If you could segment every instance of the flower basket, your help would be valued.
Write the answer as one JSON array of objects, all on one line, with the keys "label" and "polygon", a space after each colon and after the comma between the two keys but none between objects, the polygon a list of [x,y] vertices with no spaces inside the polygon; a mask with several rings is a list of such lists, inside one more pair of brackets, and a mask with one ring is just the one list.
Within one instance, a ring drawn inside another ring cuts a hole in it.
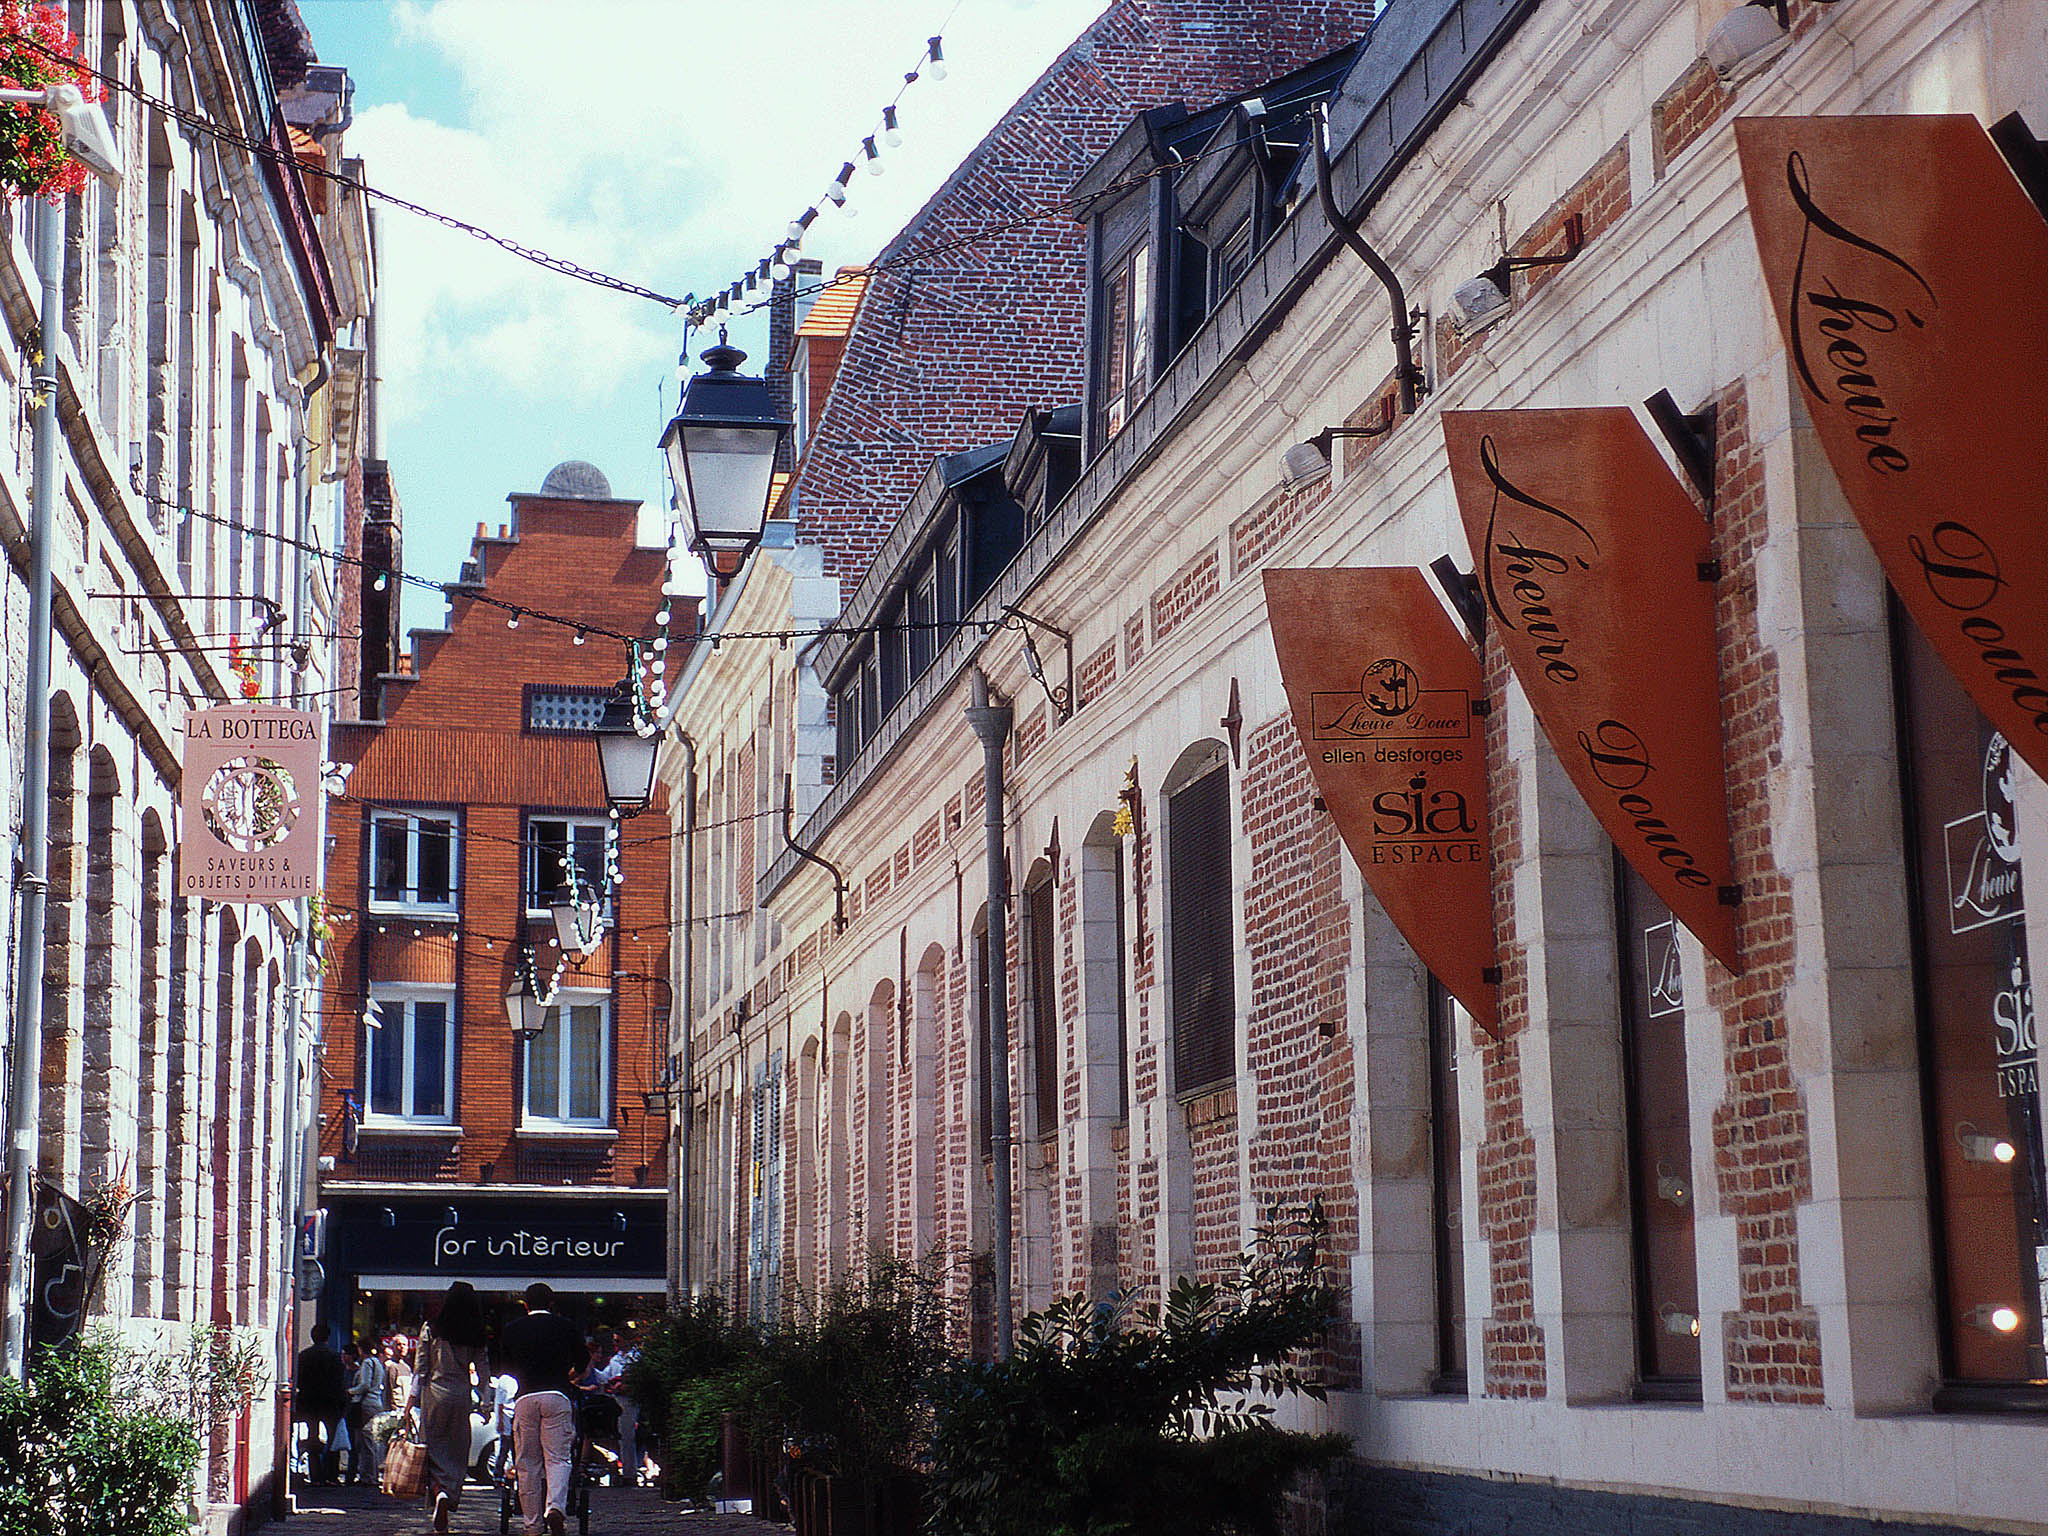
[{"label": "flower basket", "polygon": [[[0,0],[0,86],[28,89],[65,81],[77,85],[87,101],[100,100],[99,84],[80,62],[76,43],[68,33],[62,13],[54,6],[29,6],[17,0]],[[57,119],[50,110],[33,104],[0,103],[0,197],[33,196],[55,201],[84,189],[86,169],[65,150]]]}]

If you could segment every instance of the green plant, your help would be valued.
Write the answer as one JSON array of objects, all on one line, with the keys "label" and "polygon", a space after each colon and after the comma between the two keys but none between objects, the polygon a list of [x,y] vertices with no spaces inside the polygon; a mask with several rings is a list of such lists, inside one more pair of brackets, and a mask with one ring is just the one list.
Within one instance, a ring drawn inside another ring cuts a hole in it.
[{"label": "green plant", "polygon": [[1329,1464],[1345,1446],[1341,1437],[1302,1435],[1273,1425],[1273,1399],[1295,1394],[1320,1400],[1324,1390],[1297,1357],[1321,1336],[1333,1315],[1333,1296],[1319,1268],[1321,1214],[1313,1208],[1284,1230],[1263,1229],[1228,1282],[1179,1281],[1150,1318],[1126,1295],[1098,1305],[1072,1296],[1026,1319],[1010,1361],[961,1365],[940,1384],[932,1449],[932,1529],[951,1536],[1262,1536],[1276,1528],[1283,1492],[1299,1474]]},{"label": "green plant", "polygon": [[186,1536],[189,1480],[200,1453],[194,1425],[137,1403],[124,1392],[119,1352],[103,1340],[37,1354],[26,1386],[0,1377],[0,1530],[52,1536]]},{"label": "green plant", "polygon": [[665,1496],[701,1500],[708,1496],[711,1480],[720,1471],[723,1419],[745,1401],[751,1368],[741,1364],[719,1373],[691,1377],[675,1387],[665,1408],[666,1427],[662,1440],[662,1476]]},{"label": "green plant", "polygon": [[678,1401],[701,1402],[706,1384],[731,1374],[735,1365],[757,1352],[758,1338],[751,1326],[734,1318],[722,1295],[707,1293],[676,1303],[642,1340],[638,1357],[623,1376],[623,1389],[640,1407],[641,1436],[661,1445],[665,1481],[692,1497],[700,1495],[717,1463],[716,1427],[714,1422],[709,1466],[700,1480],[681,1474],[670,1480],[667,1470],[676,1460],[674,1406]]},{"label": "green plant", "polygon": [[841,1279],[814,1300],[798,1296],[785,1323],[762,1340],[759,1368],[748,1383],[742,1421],[756,1440],[787,1447],[795,1458],[816,1470],[847,1477],[867,1490],[876,1489],[888,1473],[921,1465],[930,1441],[932,1384],[957,1361],[946,1341],[950,1317],[935,1264],[921,1265],[874,1253],[860,1273]]}]

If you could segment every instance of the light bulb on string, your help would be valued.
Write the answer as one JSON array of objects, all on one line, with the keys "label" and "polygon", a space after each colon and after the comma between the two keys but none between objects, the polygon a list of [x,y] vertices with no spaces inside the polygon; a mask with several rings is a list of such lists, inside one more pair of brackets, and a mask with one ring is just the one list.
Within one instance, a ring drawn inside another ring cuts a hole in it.
[{"label": "light bulb on string", "polygon": [[941,36],[934,36],[928,39],[928,60],[925,71],[933,81],[942,81],[947,78],[948,70],[943,54]]},{"label": "light bulb on string", "polygon": [[656,624],[665,628],[672,622],[672,611],[669,606],[665,605],[656,613]]},{"label": "light bulb on string", "polygon": [[516,610],[506,619],[506,628],[510,630],[517,630],[520,626],[520,613]]},{"label": "light bulb on string", "polygon": [[587,633],[583,628],[579,627],[575,632],[573,637],[572,644],[579,647],[585,645],[587,641]]},{"label": "light bulb on string", "polygon": [[872,176],[881,176],[886,168],[881,158],[873,134],[863,138],[863,153],[868,173]]},{"label": "light bulb on string", "polygon": [[385,591],[388,585],[388,578],[386,574],[379,572],[373,582],[373,590],[379,592]]},{"label": "light bulb on string", "polygon": [[883,108],[883,143],[890,148],[899,147],[904,140],[898,121],[898,109],[893,103]]}]

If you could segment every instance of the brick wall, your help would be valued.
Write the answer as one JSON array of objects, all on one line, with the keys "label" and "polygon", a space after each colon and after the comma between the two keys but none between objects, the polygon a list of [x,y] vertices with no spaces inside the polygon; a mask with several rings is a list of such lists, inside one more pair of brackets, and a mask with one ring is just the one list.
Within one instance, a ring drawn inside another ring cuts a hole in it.
[{"label": "brick wall", "polygon": [[1477,1040],[1484,1104],[1483,1139],[1478,1150],[1478,1223],[1489,1244],[1489,1311],[1482,1323],[1483,1391],[1490,1397],[1540,1397],[1546,1394],[1546,1340],[1535,1314],[1532,1243],[1536,1210],[1535,1141],[1525,1120],[1520,1045],[1530,1021],[1527,941],[1521,938],[1514,896],[1514,873],[1524,854],[1520,808],[1521,764],[1509,754],[1506,736],[1508,662],[1496,635],[1489,634],[1485,659],[1486,686],[1491,708],[1486,724],[1494,905],[1497,930],[1502,933],[1498,1030],[1491,1040],[1480,1031]]},{"label": "brick wall", "polygon": [[1217,546],[1212,542],[1157,589],[1150,600],[1152,644],[1164,643],[1174,630],[1220,590],[1220,571]]},{"label": "brick wall", "polygon": [[1708,959],[1709,1000],[1721,1014],[1728,1097],[1713,1113],[1714,1163],[1721,1209],[1736,1221],[1739,1307],[1724,1318],[1726,1386],[1730,1400],[1817,1403],[1823,1399],[1817,1314],[1801,1302],[1796,1208],[1812,1195],[1805,1099],[1793,1077],[1786,1031],[1786,994],[1792,978],[1795,944],[1790,882],[1775,864],[1770,804],[1770,778],[1781,761],[1782,721],[1777,657],[1762,643],[1757,612],[1757,555],[1769,534],[1762,461],[1749,435],[1745,390],[1737,383],[1716,398],[1716,488],[1714,550],[1723,570],[1716,592],[1716,622],[1722,680],[1723,726],[1735,879],[1743,890],[1736,931],[1745,968],[1739,979]]}]

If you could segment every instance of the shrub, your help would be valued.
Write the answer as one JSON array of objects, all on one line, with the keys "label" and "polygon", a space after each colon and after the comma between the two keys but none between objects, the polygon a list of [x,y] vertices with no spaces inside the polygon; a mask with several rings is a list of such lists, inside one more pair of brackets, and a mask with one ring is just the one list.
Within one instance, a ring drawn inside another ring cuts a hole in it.
[{"label": "shrub", "polygon": [[200,1454],[194,1425],[136,1404],[121,1382],[119,1353],[105,1342],[89,1342],[75,1348],[42,1350],[35,1358],[26,1388],[10,1378],[0,1379],[0,1531],[45,1533],[49,1536],[186,1536],[189,1481]]},{"label": "shrub", "polygon": [[1343,1438],[1286,1432],[1271,1423],[1273,1398],[1297,1394],[1320,1400],[1324,1391],[1294,1358],[1321,1336],[1333,1314],[1333,1296],[1319,1272],[1320,1212],[1311,1210],[1286,1233],[1263,1230],[1234,1278],[1224,1283],[1180,1281],[1150,1319],[1126,1295],[1096,1306],[1076,1295],[1026,1319],[1010,1361],[962,1365],[941,1382],[932,1450],[933,1530],[958,1536],[1263,1536],[1277,1527],[1283,1493],[1300,1473],[1326,1465],[1342,1451]]}]

